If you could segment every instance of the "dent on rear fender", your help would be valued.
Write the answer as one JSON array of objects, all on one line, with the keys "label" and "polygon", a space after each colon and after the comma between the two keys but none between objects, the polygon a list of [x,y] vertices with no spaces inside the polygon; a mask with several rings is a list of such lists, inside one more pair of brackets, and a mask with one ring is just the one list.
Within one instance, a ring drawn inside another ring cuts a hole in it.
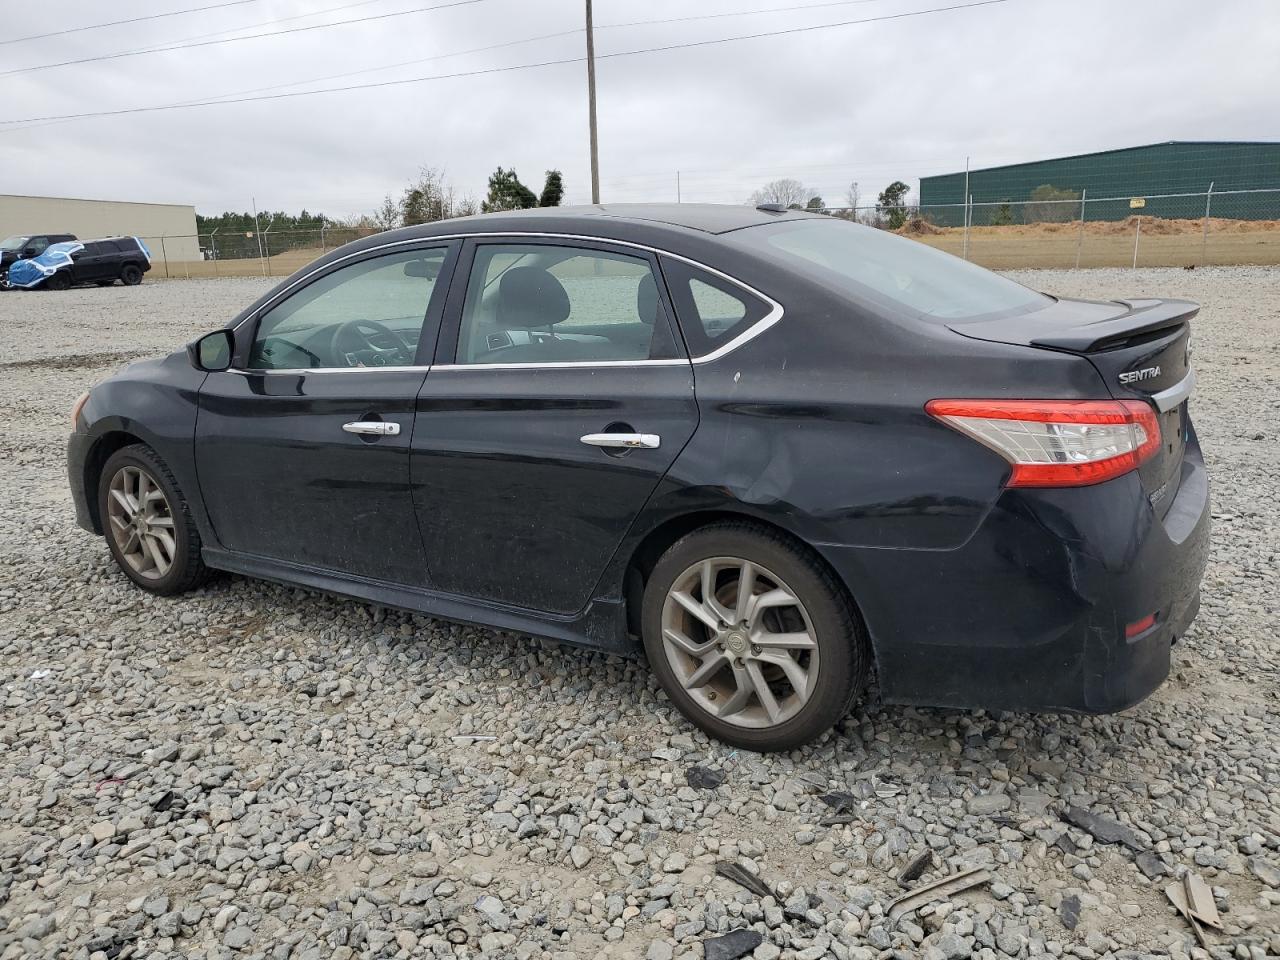
[{"label": "dent on rear fender", "polygon": [[890,411],[863,410],[814,402],[736,402],[730,399],[715,405],[670,473],[677,482],[723,488],[727,500],[770,514],[785,516],[787,525],[806,541],[881,548],[955,549],[970,537],[999,495],[1007,467],[1000,458],[965,438],[939,435],[947,428]]}]

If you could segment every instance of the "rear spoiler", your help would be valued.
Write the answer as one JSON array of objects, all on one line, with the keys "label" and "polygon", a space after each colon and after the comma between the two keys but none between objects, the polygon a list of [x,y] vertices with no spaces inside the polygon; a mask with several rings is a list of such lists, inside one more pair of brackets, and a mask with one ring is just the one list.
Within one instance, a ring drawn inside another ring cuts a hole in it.
[{"label": "rear spoiler", "polygon": [[1121,347],[1182,325],[1191,320],[1199,312],[1199,305],[1190,301],[1166,299],[1137,299],[1114,301],[1128,308],[1126,312],[1114,317],[1085,324],[1065,327],[1059,331],[1050,331],[1034,335],[1029,342],[1034,346],[1080,353],[1096,352]]}]

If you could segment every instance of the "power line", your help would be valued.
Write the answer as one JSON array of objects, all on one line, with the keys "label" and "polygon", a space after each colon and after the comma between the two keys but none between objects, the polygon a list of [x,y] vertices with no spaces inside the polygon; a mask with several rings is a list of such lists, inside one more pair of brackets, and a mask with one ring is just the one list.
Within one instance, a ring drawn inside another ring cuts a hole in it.
[{"label": "power line", "polygon": [[[440,54],[350,71],[313,77],[312,78],[231,91],[214,97],[184,102],[180,105],[203,103],[244,94],[278,90],[314,83],[374,73],[471,54],[491,51],[546,40],[582,34],[582,27],[458,51]],[[826,0],[826,2],[742,11],[670,18],[644,20],[594,25],[596,31],[611,29],[680,23],[693,21],[800,11],[883,1],[879,0]]]},{"label": "power line", "polygon": [[356,1],[285,17],[279,17],[242,25],[237,27],[198,34],[152,44],[142,47],[120,52],[130,54],[155,52],[172,45],[202,40],[214,37],[223,37],[241,33],[247,30],[310,18],[344,10],[367,6],[376,3],[386,2],[383,0],[356,0]]},{"label": "power line", "polygon": [[226,44],[242,41],[319,30],[380,20],[480,3],[485,0],[451,0],[451,2],[407,10],[327,23],[289,28],[284,30],[234,37],[114,53],[19,68],[0,72],[0,77],[67,66],[112,60],[158,52],[165,52]]},{"label": "power line", "polygon": [[[383,88],[441,80],[499,74],[585,62],[586,57],[568,57],[558,59],[410,78],[286,93],[121,109],[0,121],[0,126],[114,116],[207,106],[281,100],[324,94]],[[597,55],[596,60],[621,58],[645,54],[711,46],[742,41],[798,34],[855,25],[898,20],[1006,3],[1011,0],[978,0],[972,2],[854,20],[760,32],[735,36],[677,43]]]},{"label": "power line", "polygon": [[0,45],[4,45],[65,35],[92,30],[172,17],[259,2],[259,0],[232,0],[226,2],[120,20],[69,28],[42,34],[0,40]]},{"label": "power line", "polygon": [[692,15],[661,20],[645,20],[599,25],[595,29],[602,29],[648,25],[652,24],[688,22],[784,12],[798,12],[807,10],[879,2],[879,0],[826,0],[826,2],[803,4],[754,10]]}]

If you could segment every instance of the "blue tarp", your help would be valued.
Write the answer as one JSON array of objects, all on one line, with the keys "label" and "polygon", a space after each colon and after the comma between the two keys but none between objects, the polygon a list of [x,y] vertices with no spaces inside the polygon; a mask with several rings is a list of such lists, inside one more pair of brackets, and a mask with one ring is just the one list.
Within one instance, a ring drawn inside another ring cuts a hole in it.
[{"label": "blue tarp", "polygon": [[62,242],[49,245],[44,252],[37,257],[16,261],[9,267],[8,282],[12,287],[32,288],[41,283],[55,272],[72,264],[71,253],[85,249],[82,242]]}]

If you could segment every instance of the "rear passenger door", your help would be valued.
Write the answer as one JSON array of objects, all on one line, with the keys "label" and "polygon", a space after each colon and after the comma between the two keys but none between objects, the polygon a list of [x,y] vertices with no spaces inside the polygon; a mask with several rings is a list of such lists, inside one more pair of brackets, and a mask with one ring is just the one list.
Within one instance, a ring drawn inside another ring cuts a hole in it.
[{"label": "rear passenger door", "polygon": [[436,360],[419,391],[411,454],[411,485],[433,585],[448,592],[550,613],[569,614],[582,610],[623,536],[694,431],[698,418],[691,367],[675,329],[653,255],[635,248],[585,241],[494,238],[468,241],[450,294]]}]

